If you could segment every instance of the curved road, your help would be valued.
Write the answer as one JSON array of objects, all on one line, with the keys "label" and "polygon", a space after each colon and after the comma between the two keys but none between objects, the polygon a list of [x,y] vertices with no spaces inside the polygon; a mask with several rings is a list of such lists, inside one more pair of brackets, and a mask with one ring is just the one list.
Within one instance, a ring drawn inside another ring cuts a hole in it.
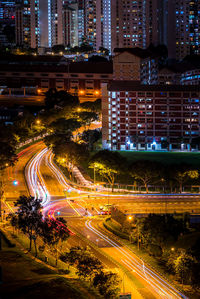
[{"label": "curved road", "polygon": [[109,238],[104,232],[97,228],[99,216],[87,217],[97,213],[98,209],[90,208],[90,199],[87,194],[77,190],[80,194],[76,199],[71,200],[65,198],[63,190],[71,190],[71,187],[66,178],[54,164],[50,152],[46,149],[42,149],[31,159],[26,168],[26,177],[30,192],[33,196],[38,196],[43,199],[44,213],[51,217],[55,217],[60,214],[68,219],[68,225],[76,234],[68,240],[73,244],[79,242],[89,245],[95,253],[101,260],[108,269],[113,268],[124,278],[125,284],[125,290],[132,292],[135,298],[187,298],[182,294],[169,283],[147,265],[132,252],[127,248],[109,236]]}]

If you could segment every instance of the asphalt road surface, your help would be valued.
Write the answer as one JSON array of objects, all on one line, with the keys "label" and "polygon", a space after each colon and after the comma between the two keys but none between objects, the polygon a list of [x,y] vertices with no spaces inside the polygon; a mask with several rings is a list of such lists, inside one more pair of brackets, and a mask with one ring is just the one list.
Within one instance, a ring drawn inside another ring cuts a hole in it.
[{"label": "asphalt road surface", "polygon": [[[55,166],[47,149],[41,149],[30,161],[27,165],[25,172],[28,186],[31,194],[36,195],[41,197],[43,201],[43,212],[50,217],[62,216],[66,218],[70,229],[75,233],[69,240],[70,245],[78,244],[88,246],[90,246],[95,255],[101,260],[106,268],[111,269],[119,273],[125,283],[122,289],[133,294],[133,298],[186,298],[181,293],[148,266],[143,263],[134,253],[114,239],[99,227],[98,205],[104,201],[107,201],[107,196],[99,196],[86,193],[76,190],[78,194],[75,199],[70,198],[66,200],[63,190],[71,190],[71,186],[56,166]],[[109,198],[110,202],[124,205],[126,207],[128,203],[132,204],[136,199],[136,197],[123,197],[117,196]],[[153,197],[152,204],[157,206],[160,199],[156,200]],[[147,199],[146,197],[141,197],[142,205]],[[148,197],[148,204],[152,200]],[[140,202],[135,203],[138,207]],[[141,208],[144,209],[143,205]]]}]

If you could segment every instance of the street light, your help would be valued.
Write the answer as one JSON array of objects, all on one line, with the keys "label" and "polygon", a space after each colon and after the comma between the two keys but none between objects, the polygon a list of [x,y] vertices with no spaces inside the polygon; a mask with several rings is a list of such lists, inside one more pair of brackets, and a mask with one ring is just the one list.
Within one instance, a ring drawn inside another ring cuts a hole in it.
[{"label": "street light", "polygon": [[99,239],[97,237],[96,241],[97,243],[97,247],[99,247]]},{"label": "street light", "polygon": [[37,126],[38,125],[42,122],[38,119],[36,121]]},{"label": "street light", "polygon": [[34,125],[40,125],[41,124],[41,120],[40,119],[37,119],[33,122],[32,122],[30,126],[31,130],[32,130]]},{"label": "street light", "polygon": [[94,163],[94,186],[96,181],[96,176],[95,167],[96,167]]},{"label": "street light", "polygon": [[95,95],[99,95],[100,94],[99,90],[96,90],[94,91]]},{"label": "street light", "polygon": [[82,95],[84,95],[85,91],[84,93],[84,90],[79,90],[79,94]]}]

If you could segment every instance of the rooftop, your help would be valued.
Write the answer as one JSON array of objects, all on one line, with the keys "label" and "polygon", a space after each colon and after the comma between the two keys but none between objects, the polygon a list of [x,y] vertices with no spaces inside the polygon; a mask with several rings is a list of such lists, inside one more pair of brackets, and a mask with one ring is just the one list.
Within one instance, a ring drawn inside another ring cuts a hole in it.
[{"label": "rooftop", "polygon": [[21,63],[9,64],[0,63],[0,72],[4,72],[8,71],[13,72],[30,72],[28,73],[35,72],[40,72],[45,73],[43,72],[58,73],[86,73],[107,74],[112,74],[113,72],[113,66],[112,62],[73,62],[68,65],[61,64],[59,65],[53,64],[55,65],[47,64],[25,64]]},{"label": "rooftop", "polygon": [[198,85],[153,85],[143,85],[138,81],[127,81],[113,80],[108,86],[108,90],[111,91],[175,91],[173,92],[180,91],[193,91],[200,92],[200,86]]},{"label": "rooftop", "polygon": [[147,49],[143,49],[138,47],[133,47],[135,48],[115,48],[114,51],[115,55],[119,54],[120,53],[127,52],[139,57],[143,59],[150,57],[155,57],[160,56],[155,52],[153,52]]}]

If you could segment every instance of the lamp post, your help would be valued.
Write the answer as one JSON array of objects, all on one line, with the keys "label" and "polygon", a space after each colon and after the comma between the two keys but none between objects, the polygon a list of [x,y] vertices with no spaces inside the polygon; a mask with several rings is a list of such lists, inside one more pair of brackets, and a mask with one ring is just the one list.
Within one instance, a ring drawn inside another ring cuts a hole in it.
[{"label": "lamp post", "polygon": [[33,122],[32,122],[30,126],[31,130],[33,129],[33,125],[40,125],[41,124],[41,120],[39,119],[37,119]]},{"label": "lamp post", "polygon": [[96,177],[95,164],[94,165],[94,186],[96,182]]},{"label": "lamp post", "polygon": [[4,195],[3,185],[2,181],[0,181],[0,222],[2,222],[2,203],[3,193]]}]

